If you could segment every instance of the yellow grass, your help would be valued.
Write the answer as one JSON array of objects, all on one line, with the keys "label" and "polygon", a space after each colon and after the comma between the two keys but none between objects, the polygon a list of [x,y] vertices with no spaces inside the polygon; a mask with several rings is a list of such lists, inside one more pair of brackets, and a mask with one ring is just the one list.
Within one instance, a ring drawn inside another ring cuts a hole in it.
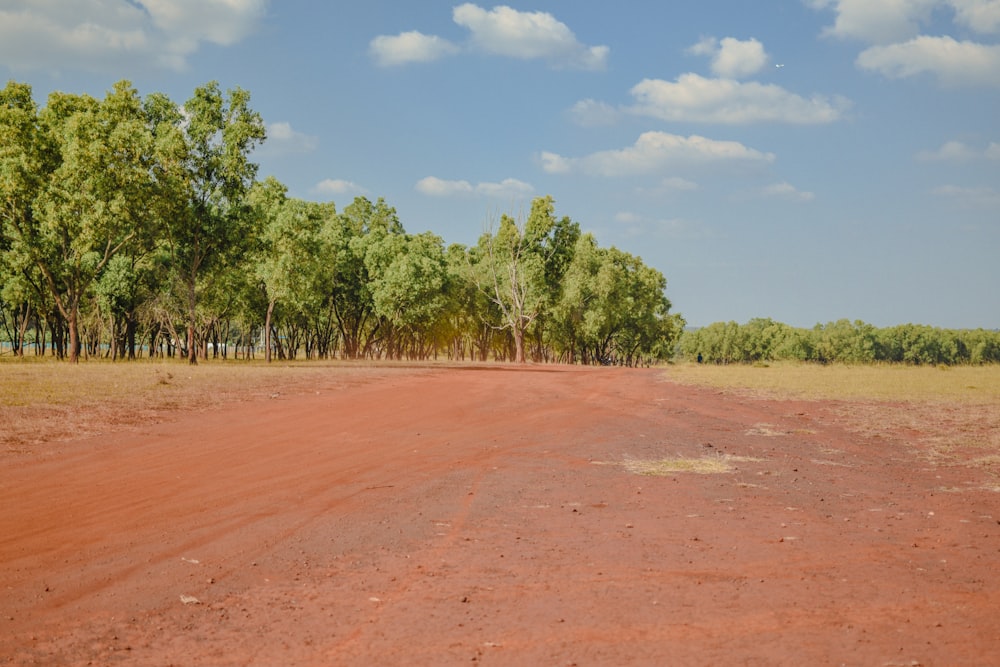
[{"label": "yellow grass", "polygon": [[966,403],[1000,403],[1000,365],[941,367],[889,365],[875,366],[818,365],[794,363],[777,363],[767,366],[696,364],[682,364],[670,367],[666,372],[666,379],[682,383],[752,392],[775,398],[789,398],[900,401],[931,401],[942,400]]},{"label": "yellow grass", "polygon": [[360,373],[380,372],[363,363],[312,361],[266,363],[253,361],[201,362],[196,367],[179,360],[142,360],[130,362],[88,361],[76,365],[49,359],[0,357],[0,452],[30,453],[40,444],[102,433],[114,428],[137,425],[162,418],[158,413],[164,410],[208,410],[228,402],[258,398],[278,398],[287,394],[327,390],[341,386]]},{"label": "yellow grass", "polygon": [[946,367],[817,365],[793,363],[779,363],[768,366],[684,364],[669,367],[665,372],[665,379],[678,383],[708,387],[764,399],[791,399],[844,402],[836,411],[847,428],[864,437],[873,438],[898,437],[899,433],[907,433],[921,457],[934,464],[958,464],[982,469],[1000,478],[1000,365]]},{"label": "yellow grass", "polygon": [[53,405],[74,405],[124,401],[127,405],[175,399],[194,394],[197,401],[211,401],[260,393],[274,387],[285,388],[329,376],[333,362],[296,362],[268,364],[252,361],[202,362],[195,366],[179,361],[147,360],[128,362],[88,361],[77,364],[33,359],[17,360],[8,358],[0,363],[0,406]]},{"label": "yellow grass", "polygon": [[723,474],[735,472],[736,468],[733,464],[737,462],[760,461],[755,458],[726,455],[710,455],[697,458],[679,457],[670,459],[644,460],[628,459],[623,464],[626,470],[634,474],[653,476],[661,476],[682,473],[709,474]]}]

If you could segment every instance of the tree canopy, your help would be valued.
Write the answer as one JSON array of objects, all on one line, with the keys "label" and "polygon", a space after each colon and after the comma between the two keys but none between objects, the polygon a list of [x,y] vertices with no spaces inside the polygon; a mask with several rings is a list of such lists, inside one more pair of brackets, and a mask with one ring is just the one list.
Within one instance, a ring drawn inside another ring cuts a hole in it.
[{"label": "tree canopy", "polygon": [[266,138],[263,121],[243,89],[223,91],[215,81],[198,88],[182,106],[156,92],[142,99],[129,81],[120,81],[101,99],[53,92],[43,108],[35,103],[29,86],[11,81],[0,93],[0,335],[18,355],[33,343],[36,354],[50,353],[73,360],[83,357],[183,356],[192,363],[209,356],[283,358],[433,358],[617,364],[632,365],[670,358],[682,331],[684,320],[671,312],[663,274],[617,248],[602,248],[569,217],[557,217],[552,197],[537,197],[524,221],[503,214],[472,247],[450,244],[431,232],[409,233],[386,200],[358,197],[338,211],[333,202],[311,202],[289,197],[286,187],[272,176],[259,181],[251,151]]}]

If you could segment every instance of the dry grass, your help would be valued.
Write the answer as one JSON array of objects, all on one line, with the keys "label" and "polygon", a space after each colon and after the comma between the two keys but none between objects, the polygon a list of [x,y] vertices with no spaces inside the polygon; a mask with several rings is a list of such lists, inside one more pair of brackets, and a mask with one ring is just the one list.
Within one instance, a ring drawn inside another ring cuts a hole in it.
[{"label": "dry grass", "polygon": [[850,400],[915,401],[942,400],[969,403],[1000,403],[1000,365],[941,367],[889,365],[875,366],[817,365],[793,363],[777,363],[769,366],[690,364],[673,365],[665,372],[668,379],[682,383],[755,393],[767,398],[799,398],[825,400]]},{"label": "dry grass", "polygon": [[905,438],[913,443],[922,458],[936,465],[964,465],[1000,475],[1000,366],[944,367],[812,365],[808,364],[780,363],[765,367],[736,365],[724,366],[688,364],[673,366],[666,371],[666,379],[676,382],[714,388],[758,398],[827,401],[836,401],[835,415],[852,431],[869,438]]},{"label": "dry grass", "polygon": [[740,462],[760,461],[754,458],[726,455],[710,455],[697,458],[683,457],[655,460],[642,460],[628,459],[622,464],[629,473],[652,476],[662,476],[683,473],[708,474],[725,474],[735,472],[737,468],[732,464]]},{"label": "dry grass", "polygon": [[309,391],[323,391],[358,382],[378,371],[370,365],[344,362],[281,362],[270,364],[250,361],[203,362],[193,367],[182,361],[143,360],[125,363],[93,360],[78,364],[31,358],[20,360],[7,357],[0,361],[0,453],[41,453],[42,446],[70,438],[95,435],[118,429],[161,420],[164,412],[209,410],[229,402],[272,398]]}]

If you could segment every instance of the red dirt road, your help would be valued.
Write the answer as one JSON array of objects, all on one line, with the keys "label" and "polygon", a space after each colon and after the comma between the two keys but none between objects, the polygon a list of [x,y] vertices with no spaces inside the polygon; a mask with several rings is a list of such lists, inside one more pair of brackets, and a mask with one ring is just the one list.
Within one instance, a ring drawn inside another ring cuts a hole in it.
[{"label": "red dirt road", "polygon": [[[664,371],[554,367],[377,369],[331,379],[311,392],[236,404],[98,438],[67,442],[43,457],[6,457],[0,478],[0,664],[94,665],[623,665],[979,665],[1000,663],[1000,494],[984,488],[990,477],[980,468],[935,466],[923,459],[913,433],[880,439],[850,432],[832,407],[823,403],[758,400],[672,384]],[[738,456],[733,473],[646,476],[629,473],[625,461]]]}]

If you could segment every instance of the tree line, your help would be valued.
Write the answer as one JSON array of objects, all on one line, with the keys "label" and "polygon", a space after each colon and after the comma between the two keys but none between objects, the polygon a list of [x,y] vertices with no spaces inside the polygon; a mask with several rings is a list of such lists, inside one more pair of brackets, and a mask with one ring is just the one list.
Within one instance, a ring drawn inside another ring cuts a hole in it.
[{"label": "tree line", "polygon": [[718,322],[703,328],[685,331],[679,342],[679,352],[687,359],[719,364],[738,363],[758,363],[783,360],[829,363],[865,364],[870,363],[901,363],[917,365],[948,365],[1000,363],[1000,331],[980,329],[946,329],[914,324],[908,324],[879,328],[861,321],[840,320],[815,326],[811,329],[793,327],[767,318],[755,318],[744,324],[733,322]]},{"label": "tree line", "polygon": [[685,323],[665,296],[665,276],[628,252],[602,246],[568,217],[556,217],[552,197],[535,198],[525,219],[501,214],[472,246],[450,244],[432,233],[409,234],[388,202],[358,197],[338,213],[335,204],[297,200],[273,176],[259,181],[252,151],[266,139],[265,125],[242,88],[223,92],[215,81],[198,88],[182,106],[158,92],[142,98],[127,80],[117,83],[103,98],[54,92],[40,109],[28,85],[11,81],[0,93],[0,336],[17,355],[28,349],[76,361],[82,357],[184,356],[192,363],[208,357],[319,358],[468,359],[636,365],[672,357]]}]

